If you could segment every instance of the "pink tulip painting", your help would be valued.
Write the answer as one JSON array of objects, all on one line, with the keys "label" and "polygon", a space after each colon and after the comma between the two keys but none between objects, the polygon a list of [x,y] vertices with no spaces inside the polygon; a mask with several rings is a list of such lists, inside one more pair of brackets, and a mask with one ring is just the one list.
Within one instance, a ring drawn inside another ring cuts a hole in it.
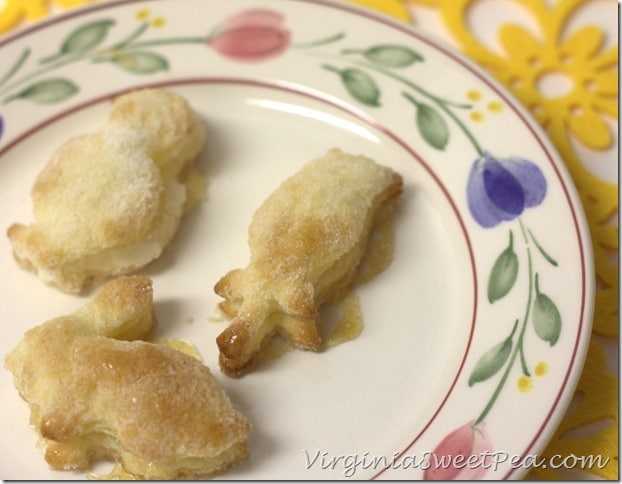
[{"label": "pink tulip painting", "polygon": [[257,62],[267,60],[280,55],[289,47],[291,40],[291,32],[283,26],[284,17],[277,12],[265,9],[250,9],[228,18],[210,37],[206,43],[223,56],[241,62]]},{"label": "pink tulip painting", "polygon": [[485,424],[471,421],[453,431],[444,438],[431,453],[424,475],[424,480],[474,480],[481,479],[489,466],[489,462],[492,455],[492,444],[485,430]]}]

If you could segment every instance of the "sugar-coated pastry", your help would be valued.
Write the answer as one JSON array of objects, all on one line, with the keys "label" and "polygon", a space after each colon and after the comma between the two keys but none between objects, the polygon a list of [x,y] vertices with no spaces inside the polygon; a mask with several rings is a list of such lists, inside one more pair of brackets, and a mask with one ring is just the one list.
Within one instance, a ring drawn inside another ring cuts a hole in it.
[{"label": "sugar-coated pastry", "polygon": [[273,192],[253,216],[248,235],[250,262],[246,268],[232,270],[216,283],[215,292],[226,299],[219,305],[223,312],[234,320],[218,337],[220,367],[227,375],[236,376],[247,371],[271,337],[278,331],[298,348],[319,351],[322,342],[316,323],[319,308],[324,302],[341,297],[350,289],[358,267],[366,251],[370,233],[376,221],[375,217],[387,203],[392,203],[402,192],[402,179],[400,175],[364,156],[354,156],[333,148],[324,156],[310,162]]},{"label": "sugar-coated pastry", "polygon": [[245,458],[251,426],[246,417],[236,410],[208,368],[197,359],[167,346],[144,341],[154,326],[151,280],[142,276],[124,276],[105,283],[88,302],[71,314],[53,319],[26,332],[23,338],[5,360],[5,365],[13,374],[16,388],[31,408],[31,423],[40,434],[45,447],[45,459],[53,469],[89,469],[91,464],[100,459],[115,460],[125,473],[137,478],[156,479],[199,478],[220,473]]},{"label": "sugar-coated pastry", "polygon": [[78,293],[94,278],[101,279],[130,273],[159,257],[164,249],[172,240],[187,208],[195,172],[192,163],[199,153],[205,141],[205,130],[199,118],[180,95],[161,89],[147,89],[128,93],[114,100],[106,124],[98,131],[73,137],[60,146],[37,177],[31,192],[35,222],[28,225],[17,223],[8,228],[8,235],[17,261],[25,268],[36,272],[42,280],[68,293]]}]

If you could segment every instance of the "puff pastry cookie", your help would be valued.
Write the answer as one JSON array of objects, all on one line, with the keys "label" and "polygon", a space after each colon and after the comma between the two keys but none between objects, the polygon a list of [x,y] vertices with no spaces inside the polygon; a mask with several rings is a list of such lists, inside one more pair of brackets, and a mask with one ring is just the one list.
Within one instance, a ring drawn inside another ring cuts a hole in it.
[{"label": "puff pastry cookie", "polygon": [[276,332],[281,333],[297,348],[319,351],[322,342],[316,323],[319,307],[326,301],[342,297],[352,284],[358,267],[366,251],[369,235],[383,206],[394,201],[402,192],[402,179],[399,174],[363,156],[353,156],[333,148],[324,156],[308,163],[297,173],[283,183],[254,214],[249,229],[250,262],[246,268],[230,271],[216,283],[214,292],[226,299],[220,303],[221,310],[234,320],[217,338],[220,368],[228,375],[237,376],[248,370],[264,346]]},{"label": "puff pastry cookie", "polygon": [[113,100],[107,122],[101,130],[72,138],[59,147],[38,176],[31,191],[35,221],[31,225],[14,224],[7,231],[17,261],[25,268],[36,272],[42,280],[68,293],[79,293],[92,278],[104,278],[130,273],[159,257],[176,233],[182,216],[188,207],[189,190],[194,179],[192,163],[204,145],[206,135],[202,122],[180,95],[162,89],[148,89],[128,93]]},{"label": "puff pastry cookie", "polygon": [[88,469],[92,461],[104,458],[118,461],[127,473],[138,478],[167,479],[204,477],[218,473],[245,458],[251,426],[247,418],[232,408],[230,401],[206,366],[196,359],[170,347],[143,341],[154,325],[151,280],[141,276],[124,276],[104,284],[90,301],[70,315],[56,318],[28,331],[4,363],[13,374],[16,387],[30,407],[32,424],[40,434],[45,444],[45,459],[53,469]]}]

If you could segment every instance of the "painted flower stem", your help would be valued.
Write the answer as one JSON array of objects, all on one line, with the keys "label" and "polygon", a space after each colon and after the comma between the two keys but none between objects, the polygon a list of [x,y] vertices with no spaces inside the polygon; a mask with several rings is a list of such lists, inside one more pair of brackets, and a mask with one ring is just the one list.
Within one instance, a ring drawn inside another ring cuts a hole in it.
[{"label": "painted flower stem", "polygon": [[341,70],[336,67],[329,64],[322,64],[322,68],[330,72],[331,72],[335,73],[339,75],[343,72]]},{"label": "painted flower stem", "polygon": [[531,376],[526,360],[524,352],[523,338],[520,338],[520,339],[517,344],[519,345],[519,351],[521,367],[523,374],[523,375],[528,377]]},{"label": "painted flower stem", "polygon": [[475,424],[482,422],[487,416],[494,405],[506,382],[517,358],[520,354],[522,369],[523,373],[528,377],[530,374],[524,359],[523,344],[524,337],[526,330],[531,307],[534,281],[532,258],[531,250],[523,222],[519,218],[519,222],[526,248],[528,267],[528,296],[520,331],[516,345],[515,345],[506,365],[504,372],[491,397],[488,401],[480,415],[475,419]]},{"label": "painted flower stem", "polygon": [[137,29],[133,32],[125,39],[112,46],[111,49],[121,49],[127,46],[140,37],[149,27],[149,22],[142,22]]},{"label": "painted flower stem", "polygon": [[292,48],[303,49],[318,47],[326,45],[337,42],[346,37],[345,33],[341,32],[325,38],[312,41],[292,44]]},{"label": "painted flower stem", "polygon": [[379,66],[360,62],[356,62],[356,64],[372,69],[396,80],[416,91],[436,104],[447,116],[451,118],[467,138],[470,142],[479,156],[483,156],[484,150],[469,129],[462,121],[449,107],[454,107],[462,109],[468,109],[472,105],[458,103],[441,98],[424,89],[418,85],[398,74]]},{"label": "painted flower stem", "polygon": [[533,233],[530,229],[527,229],[530,237],[536,247],[545,260],[553,266],[557,267],[558,263],[553,257],[548,254],[540,244],[535,237]]},{"label": "painted flower stem", "polygon": [[195,44],[202,44],[207,43],[208,39],[207,36],[199,36],[195,37],[182,37],[172,38],[156,39],[147,41],[139,42],[124,47],[124,49],[138,49],[142,48],[162,45]]},{"label": "painted flower stem", "polygon": [[22,53],[15,63],[0,79],[0,86],[1,86],[10,80],[19,70],[29,57],[31,52],[29,48],[26,48]]},{"label": "painted flower stem", "polygon": [[[374,70],[394,79],[416,91],[435,103],[454,119],[454,115],[448,110],[448,106],[464,109],[470,108],[471,104],[459,103],[450,100],[444,99],[431,93],[420,86],[402,76],[380,66],[369,63],[353,61],[354,64]],[[478,152],[483,152],[476,141],[473,140]],[[459,125],[463,124],[459,119],[455,118]]]},{"label": "painted flower stem", "polygon": [[[458,104],[444,100],[436,96],[432,95],[410,81],[401,77],[393,73],[390,73],[391,77],[395,78],[424,95],[434,102],[440,108],[453,120],[470,142],[479,156],[483,156],[484,151],[474,136],[462,121],[455,114],[449,107],[450,106],[466,109],[470,107],[470,105]],[[405,92],[402,94],[412,103],[416,106],[420,105],[412,96]],[[377,68],[378,71],[381,68]]]}]

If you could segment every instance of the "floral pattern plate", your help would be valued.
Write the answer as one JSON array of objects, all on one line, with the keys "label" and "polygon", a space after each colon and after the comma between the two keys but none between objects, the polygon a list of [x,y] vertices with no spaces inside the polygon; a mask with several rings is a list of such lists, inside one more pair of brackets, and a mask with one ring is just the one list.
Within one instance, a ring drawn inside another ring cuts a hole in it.
[{"label": "floral pattern plate", "polygon": [[[235,404],[255,422],[248,461],[225,475],[236,479],[285,479],[386,478],[396,479],[519,478],[533,465],[548,465],[538,458],[569,403],[582,366],[590,332],[594,287],[590,243],[580,204],[566,170],[543,133],[507,92],[461,56],[406,26],[346,4],[315,0],[126,0],[100,3],[25,29],[0,41],[0,166],[2,227],[31,220],[29,186],[54,149],[70,136],[99,128],[111,97],[134,88],[160,85],[184,94],[205,120],[209,140],[200,168],[208,179],[205,200],[186,217],[177,238],[161,259],[141,271],[153,278],[160,335],[193,341]],[[218,372],[215,338],[227,322],[214,322],[218,300],[211,288],[222,274],[247,262],[246,230],[252,213],[285,177],[332,147],[367,155],[398,170],[405,179],[405,190],[395,223],[395,250],[393,264],[375,279],[356,287],[366,325],[360,337],[318,354],[290,351],[237,381]],[[1,299],[3,310],[2,353],[7,355],[28,328],[75,309],[86,298],[61,294],[16,266],[6,236],[0,243]],[[0,379],[3,401],[0,465],[2,479],[83,479],[84,473],[50,471],[43,460],[34,431],[28,426],[28,411],[5,370]]]}]

